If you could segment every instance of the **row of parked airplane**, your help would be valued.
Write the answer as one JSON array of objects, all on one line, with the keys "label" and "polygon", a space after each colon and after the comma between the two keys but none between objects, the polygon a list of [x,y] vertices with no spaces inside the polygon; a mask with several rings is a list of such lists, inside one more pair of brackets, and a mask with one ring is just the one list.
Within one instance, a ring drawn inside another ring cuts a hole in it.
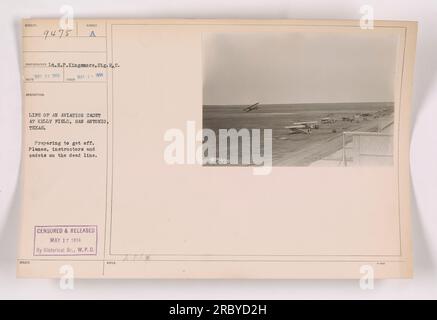
[{"label": "row of parked airplane", "polygon": [[[285,128],[290,130],[290,134],[295,134],[299,133],[310,134],[312,129],[319,129],[319,121],[303,121],[301,122],[295,122],[290,126],[286,126]],[[372,115],[371,113],[361,113],[363,114],[358,114],[351,116],[343,116],[340,121],[350,121],[348,122],[359,121],[363,118],[366,118]],[[330,117],[320,118],[320,123],[325,124],[332,124],[338,121],[334,118]],[[251,105],[243,109],[244,112],[250,112],[259,109],[259,102]]]},{"label": "row of parked airplane", "polygon": [[[301,122],[295,122],[290,126],[286,126],[285,128],[290,130],[290,134],[301,133],[310,134],[312,129],[319,129],[320,125],[319,126],[319,121],[305,121]],[[323,124],[332,124],[334,123],[338,120],[330,117],[320,118],[320,123]],[[358,121],[356,116],[349,117],[345,116],[341,117],[341,121]]]},{"label": "row of parked airplane", "polygon": [[[319,126],[319,121],[303,121],[301,122],[295,122],[290,126],[286,126],[285,128],[290,130],[291,135],[292,134],[301,133],[307,134],[311,134],[312,129],[319,129],[320,125]],[[338,121],[334,118],[329,117],[325,117],[320,119],[320,123],[323,124],[332,124]],[[341,121],[353,121],[354,119],[355,118],[347,117],[342,117]]]}]

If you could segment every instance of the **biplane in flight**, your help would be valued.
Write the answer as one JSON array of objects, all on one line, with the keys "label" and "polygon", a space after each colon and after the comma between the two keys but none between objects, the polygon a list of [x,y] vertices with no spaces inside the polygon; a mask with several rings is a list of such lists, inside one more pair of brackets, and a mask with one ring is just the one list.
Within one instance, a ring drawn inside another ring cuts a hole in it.
[{"label": "biplane in flight", "polygon": [[259,109],[259,102],[256,103],[247,107],[243,109],[244,112],[248,112]]}]

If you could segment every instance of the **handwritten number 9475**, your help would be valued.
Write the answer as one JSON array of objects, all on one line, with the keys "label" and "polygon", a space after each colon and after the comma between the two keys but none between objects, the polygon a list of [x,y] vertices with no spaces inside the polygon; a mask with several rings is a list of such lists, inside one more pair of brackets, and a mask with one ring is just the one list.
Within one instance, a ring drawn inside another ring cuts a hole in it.
[{"label": "handwritten number 9475", "polygon": [[59,29],[57,30],[45,30],[44,33],[44,39],[51,38],[61,38],[70,36],[70,34],[72,30]]}]

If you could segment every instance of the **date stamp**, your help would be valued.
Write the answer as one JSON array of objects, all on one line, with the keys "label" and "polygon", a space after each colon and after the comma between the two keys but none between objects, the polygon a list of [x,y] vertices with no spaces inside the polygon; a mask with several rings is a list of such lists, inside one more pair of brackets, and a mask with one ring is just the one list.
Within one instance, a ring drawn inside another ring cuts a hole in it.
[{"label": "date stamp", "polygon": [[48,226],[34,226],[34,256],[92,256],[97,255],[97,246],[98,238],[97,225],[52,225]]}]

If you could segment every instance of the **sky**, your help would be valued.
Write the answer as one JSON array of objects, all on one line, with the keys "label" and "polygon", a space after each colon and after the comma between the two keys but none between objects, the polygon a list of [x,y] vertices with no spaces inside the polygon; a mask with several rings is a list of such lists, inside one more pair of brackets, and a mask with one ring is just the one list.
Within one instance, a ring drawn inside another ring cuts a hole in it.
[{"label": "sky", "polygon": [[397,48],[399,37],[393,34],[373,32],[369,30],[361,30],[357,32],[346,32],[334,33],[330,32],[244,33],[208,33],[203,35],[203,103],[207,105],[238,105],[259,102],[263,104],[288,103],[379,102],[389,102],[394,100],[394,82]]}]

